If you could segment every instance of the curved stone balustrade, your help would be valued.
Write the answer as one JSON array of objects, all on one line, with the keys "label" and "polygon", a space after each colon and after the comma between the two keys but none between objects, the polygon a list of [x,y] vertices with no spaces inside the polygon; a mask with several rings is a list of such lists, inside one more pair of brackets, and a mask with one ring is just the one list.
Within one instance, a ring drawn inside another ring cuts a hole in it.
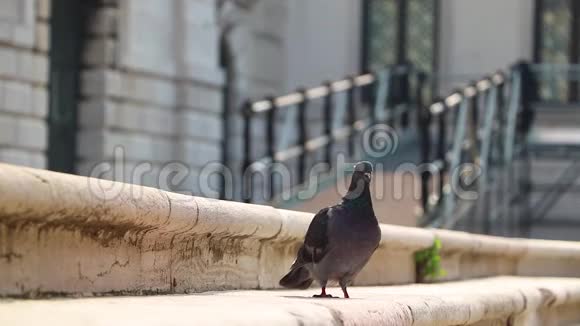
[{"label": "curved stone balustrade", "polygon": [[[32,297],[40,295],[79,295],[181,293],[231,289],[268,289],[277,287],[277,282],[290,265],[313,214],[277,209],[270,207],[186,196],[150,188],[8,165],[0,163],[0,292],[0,296]],[[431,246],[436,236],[442,241],[442,263],[447,272],[446,280],[502,275],[543,276],[580,276],[580,244],[567,242],[501,238],[441,230],[434,230],[382,225],[383,237],[380,247],[357,279],[357,285],[381,285],[415,283],[414,251]]]}]

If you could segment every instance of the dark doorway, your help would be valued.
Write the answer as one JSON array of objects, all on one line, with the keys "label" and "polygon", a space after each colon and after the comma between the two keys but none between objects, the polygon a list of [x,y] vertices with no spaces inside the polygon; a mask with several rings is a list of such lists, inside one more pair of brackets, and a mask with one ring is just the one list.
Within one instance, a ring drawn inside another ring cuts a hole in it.
[{"label": "dark doorway", "polygon": [[[388,65],[399,64],[411,64],[419,70],[430,75],[437,75],[440,0],[362,0],[362,6],[361,47],[362,45],[361,65],[362,71],[371,71],[383,68]],[[404,77],[394,82],[401,85],[394,92],[391,104],[407,102],[409,80]],[[430,78],[430,88],[426,93],[427,98],[432,97],[437,87],[437,78]]]},{"label": "dark doorway", "polygon": [[83,41],[85,30],[85,23],[89,10],[91,1],[71,0],[52,0],[50,65],[49,106],[48,124],[49,128],[48,161],[48,169],[68,173],[74,173],[75,169],[77,138],[77,108],[79,96],[79,86]]},{"label": "dark doorway", "polygon": [[[534,40],[534,60],[537,63],[558,64],[564,65],[580,63],[580,1],[574,0],[536,0],[535,6]],[[551,100],[578,102],[579,98],[579,86],[577,81],[572,78],[559,78],[558,82],[552,84]],[[548,96],[548,84],[544,82],[540,90],[544,93],[544,97]]]},{"label": "dark doorway", "polygon": [[386,65],[412,63],[424,72],[431,73],[436,71],[439,9],[439,0],[363,0],[362,5],[363,23],[361,27],[362,35],[362,47],[361,64],[363,70],[381,69]]}]

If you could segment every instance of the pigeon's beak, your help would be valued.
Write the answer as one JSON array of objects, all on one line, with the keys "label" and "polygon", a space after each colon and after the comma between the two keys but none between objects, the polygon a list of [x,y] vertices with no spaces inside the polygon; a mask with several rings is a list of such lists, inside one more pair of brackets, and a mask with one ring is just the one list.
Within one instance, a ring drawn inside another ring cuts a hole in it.
[{"label": "pigeon's beak", "polygon": [[371,180],[371,174],[370,172],[366,172],[365,174],[364,172],[365,180],[366,178],[368,182],[369,181]]}]

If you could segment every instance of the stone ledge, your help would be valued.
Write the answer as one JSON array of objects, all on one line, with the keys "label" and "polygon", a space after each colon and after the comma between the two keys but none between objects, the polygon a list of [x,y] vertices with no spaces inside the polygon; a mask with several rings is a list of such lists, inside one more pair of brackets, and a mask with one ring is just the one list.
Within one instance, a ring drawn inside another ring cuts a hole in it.
[{"label": "stone ledge", "polygon": [[[61,326],[86,324],[97,325],[321,325],[507,325],[520,326],[559,325],[580,321],[580,279],[500,277],[494,278],[441,284],[382,287],[351,288],[352,299],[314,299],[310,297],[314,291],[240,291],[209,293],[197,295],[178,295],[164,296],[91,298],[71,300],[54,299],[50,300],[20,300],[0,302],[0,324],[7,326],[40,324]],[[335,293],[340,289],[329,289]]]},{"label": "stone ledge", "polygon": [[[253,205],[180,195],[151,188],[9,165],[0,163],[0,270],[3,276],[0,280],[0,296],[20,296],[31,297],[48,294],[70,295],[119,293],[126,294],[159,293],[182,293],[229,289],[276,288],[278,279],[288,270],[313,214],[277,209],[266,206]],[[580,243],[503,238],[473,235],[461,232],[382,225],[383,238],[380,247],[357,279],[357,285],[380,285],[416,282],[413,252],[430,246],[437,236],[442,242],[442,263],[447,272],[446,280],[503,275],[548,276],[567,276],[580,277]]]}]

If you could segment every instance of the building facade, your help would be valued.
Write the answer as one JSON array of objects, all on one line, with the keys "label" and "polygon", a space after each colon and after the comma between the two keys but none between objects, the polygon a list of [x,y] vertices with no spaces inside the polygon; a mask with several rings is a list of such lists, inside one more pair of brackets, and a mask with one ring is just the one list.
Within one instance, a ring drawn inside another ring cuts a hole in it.
[{"label": "building facade", "polygon": [[[444,93],[456,86],[508,65],[519,59],[532,59],[534,54],[534,2],[527,0],[502,1],[454,0],[356,0],[82,0],[0,0],[0,161],[34,167],[106,178],[214,197],[219,195],[220,179],[216,173],[224,161],[235,172],[241,167],[242,131],[239,107],[246,99],[274,95],[336,79],[382,64],[413,62],[436,75],[436,93]],[[200,184],[201,174],[209,175],[207,184]]]}]

